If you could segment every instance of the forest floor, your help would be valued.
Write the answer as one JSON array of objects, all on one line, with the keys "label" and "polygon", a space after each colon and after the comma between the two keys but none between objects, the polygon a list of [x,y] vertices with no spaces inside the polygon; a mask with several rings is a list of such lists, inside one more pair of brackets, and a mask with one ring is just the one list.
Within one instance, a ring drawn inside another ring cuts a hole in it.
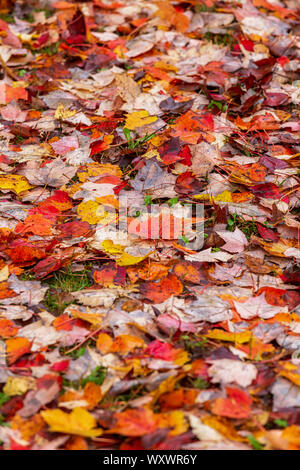
[{"label": "forest floor", "polygon": [[299,0],[167,0],[21,1],[0,0],[0,447],[4,449],[97,449],[146,450],[251,449],[300,449],[300,301],[299,191],[300,16]]}]

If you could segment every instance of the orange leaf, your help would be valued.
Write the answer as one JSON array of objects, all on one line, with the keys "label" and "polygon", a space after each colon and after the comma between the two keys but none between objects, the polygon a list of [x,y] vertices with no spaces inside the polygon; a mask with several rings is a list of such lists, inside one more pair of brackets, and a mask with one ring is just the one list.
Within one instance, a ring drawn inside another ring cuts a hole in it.
[{"label": "orange leaf", "polygon": [[145,67],[146,72],[153,77],[159,80],[162,80],[168,82],[172,81],[173,78],[167,73],[155,67],[152,67],[149,66]]},{"label": "orange leaf", "polygon": [[71,390],[67,390],[66,392],[59,396],[58,401],[58,403],[65,403],[70,401],[81,400],[83,399],[82,393],[78,392],[80,391]]},{"label": "orange leaf", "polygon": [[187,31],[190,22],[187,16],[180,12],[176,10],[168,0],[164,0],[157,3],[158,9],[156,13],[165,23],[169,25],[173,25],[177,31],[183,33]]},{"label": "orange leaf", "polygon": [[68,441],[65,448],[67,450],[88,450],[88,445],[86,441],[86,439],[81,436],[73,436]]},{"label": "orange leaf", "polygon": [[159,403],[162,411],[166,411],[179,409],[187,405],[193,405],[198,394],[198,390],[194,389],[186,389],[180,388],[180,389],[161,395],[159,399]]},{"label": "orange leaf", "polygon": [[24,440],[28,441],[43,428],[45,427],[45,423],[41,416],[38,414],[30,418],[23,419],[20,415],[16,414],[10,422],[11,429],[18,430]]},{"label": "orange leaf", "polygon": [[134,409],[128,409],[122,412],[118,413],[114,415],[116,422],[115,426],[110,431],[111,433],[115,433],[126,436],[142,436],[150,433],[155,430],[157,425],[155,415],[151,410],[143,408],[138,408]]},{"label": "orange leaf", "polygon": [[41,209],[45,209],[46,211],[51,213],[51,209],[52,211],[54,207],[56,209],[60,212],[63,212],[72,208],[72,201],[71,199],[65,191],[58,190],[54,192],[53,196],[51,196],[46,199],[37,206]]},{"label": "orange leaf", "polygon": [[126,269],[124,267],[118,266],[113,262],[108,263],[103,265],[98,269],[94,271],[93,276],[95,282],[103,287],[111,287],[120,286],[125,284]]},{"label": "orange leaf", "polygon": [[204,273],[200,271],[200,264],[184,261],[182,261],[178,263],[177,262],[174,268],[174,272],[181,280],[193,283],[194,284],[199,284],[202,280],[206,280],[206,277]]},{"label": "orange leaf", "polygon": [[9,249],[7,251],[8,254],[15,264],[16,263],[25,264],[34,260],[43,259],[46,255],[46,248],[47,245],[44,241],[40,242],[30,242],[22,238],[18,238],[20,239],[15,240],[9,245]]},{"label": "orange leaf", "polygon": [[13,290],[9,288],[9,286],[8,282],[1,282],[0,285],[0,299],[4,299],[14,297],[16,296],[16,294]]},{"label": "orange leaf", "polygon": [[29,353],[31,349],[31,343],[27,338],[21,337],[15,337],[17,338],[13,338],[6,340],[6,342],[7,360],[10,365],[17,361],[17,359],[18,359],[25,354]]},{"label": "orange leaf", "polygon": [[175,410],[167,413],[163,413],[156,415],[158,427],[163,428],[170,428],[169,432],[170,436],[175,436],[183,433],[188,430],[188,425],[185,419],[184,414],[181,410]]},{"label": "orange leaf", "polygon": [[140,266],[134,266],[128,267],[127,272],[131,282],[135,282],[139,279],[150,281],[154,281],[166,277],[170,268],[170,267],[166,266],[162,264],[152,262],[147,260],[145,263]]},{"label": "orange leaf", "polygon": [[85,385],[84,390],[84,395],[83,397],[89,404],[90,405],[86,408],[90,410],[94,409],[97,404],[101,401],[102,397],[101,387],[93,382],[89,382]]},{"label": "orange leaf", "polygon": [[70,315],[64,314],[63,314],[58,317],[57,316],[53,322],[53,325],[56,329],[58,331],[63,330],[67,331],[71,331],[75,322],[76,321],[68,316]]},{"label": "orange leaf", "polygon": [[295,448],[299,448],[300,446],[300,427],[296,425],[291,425],[293,426],[289,426],[282,431],[282,437],[288,441],[291,445],[297,447]]},{"label": "orange leaf", "polygon": [[113,340],[108,334],[104,333],[100,333],[98,336],[96,344],[97,349],[103,354],[105,354],[110,353],[113,342]]},{"label": "orange leaf", "polygon": [[152,282],[147,282],[141,286],[140,291],[143,297],[150,301],[154,303],[161,303],[168,299],[172,295],[178,296],[183,290],[183,286],[181,282],[177,277],[177,276],[173,274],[169,274],[166,278],[156,283]]},{"label": "orange leaf", "polygon": [[144,341],[142,339],[135,336],[129,335],[123,334],[125,335],[120,335],[116,337],[113,343],[111,348],[111,352],[116,352],[121,354],[125,354],[125,355],[132,351],[136,348],[143,348],[146,346]]},{"label": "orange leaf", "polygon": [[189,110],[184,114],[177,119],[175,124],[170,126],[171,130],[171,135],[174,137],[179,137],[187,143],[196,144],[201,136],[202,131],[206,132],[209,131],[213,131],[214,127],[214,123],[212,115],[207,113],[197,113],[193,111]]},{"label": "orange leaf", "polygon": [[264,181],[267,174],[267,168],[260,164],[256,163],[248,165],[239,165],[235,163],[231,163],[223,166],[225,169],[230,172],[229,177],[230,181],[239,183],[247,185],[252,185],[254,181],[255,183]]},{"label": "orange leaf", "polygon": [[262,354],[266,353],[270,353],[274,351],[275,349],[273,345],[264,343],[260,340],[258,338],[254,338],[247,344],[239,345],[238,349],[239,349],[247,354],[250,359],[259,358],[261,358]]},{"label": "orange leaf", "polygon": [[21,99],[26,100],[28,99],[28,93],[25,88],[19,87],[12,87],[8,85],[1,81],[0,86],[0,104],[5,104],[9,103],[14,100],[17,100]]},{"label": "orange leaf", "polygon": [[29,233],[35,235],[44,236],[48,236],[52,235],[53,219],[48,218],[40,214],[34,214],[28,216],[23,223],[19,223],[15,228],[15,232],[23,235]]},{"label": "orange leaf", "polygon": [[14,323],[10,320],[2,318],[0,318],[0,336],[3,337],[11,337],[16,335],[18,331],[18,329]]}]

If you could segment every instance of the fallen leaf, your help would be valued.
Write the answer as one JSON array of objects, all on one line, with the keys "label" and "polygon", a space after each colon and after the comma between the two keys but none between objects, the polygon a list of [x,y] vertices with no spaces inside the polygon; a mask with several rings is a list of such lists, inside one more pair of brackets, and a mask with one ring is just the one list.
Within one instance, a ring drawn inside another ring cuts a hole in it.
[{"label": "fallen leaf", "polygon": [[66,413],[59,409],[46,410],[41,412],[42,417],[50,427],[50,431],[54,432],[58,432],[78,435],[86,437],[96,437],[102,434],[102,430],[100,428],[96,428],[97,423],[95,418],[87,411],[83,409],[78,407],[73,410],[70,414]]},{"label": "fallen leaf", "polygon": [[36,388],[36,384],[35,380],[31,377],[8,377],[8,379],[4,387],[3,386],[3,391],[5,394],[10,396],[21,395],[25,394],[28,390],[33,390]]},{"label": "fallen leaf", "polygon": [[110,430],[110,432],[120,434],[126,436],[142,436],[148,434],[152,432],[156,429],[156,421],[155,416],[152,411],[146,408],[139,408],[135,409],[128,409],[124,411],[115,414],[115,418],[116,422]]},{"label": "fallen leaf", "polygon": [[234,305],[237,311],[242,318],[249,319],[253,318],[257,316],[261,318],[268,319],[273,317],[280,312],[284,312],[286,307],[276,307],[271,305],[266,302],[265,295],[263,292],[261,295],[254,297],[249,297],[249,299],[244,302],[240,302],[234,301]]},{"label": "fallen leaf", "polygon": [[250,405],[252,402],[252,400],[247,393],[242,390],[236,388],[230,387],[226,387],[227,398],[218,398],[213,402],[212,407],[212,412],[217,415],[237,419],[241,419],[249,417],[250,411]]},{"label": "fallen leaf", "polygon": [[17,337],[15,338],[8,339],[7,338],[6,343],[7,360],[9,364],[12,364],[25,354],[29,353],[31,349],[31,342],[26,338],[21,337]]},{"label": "fallen leaf", "polygon": [[172,295],[178,295],[182,292],[183,288],[182,284],[179,280],[175,274],[169,274],[166,278],[156,283],[152,282],[147,282],[141,286],[140,291],[141,295],[148,300],[154,303],[161,303],[168,299]]},{"label": "fallen leaf", "polygon": [[25,177],[18,175],[12,175],[6,176],[0,175],[0,189],[3,190],[9,190],[15,192],[17,195],[32,188],[32,186],[30,185]]},{"label": "fallen leaf", "polygon": [[139,112],[134,112],[128,115],[125,122],[125,128],[130,129],[128,130],[133,130],[156,121],[158,117],[154,116],[149,116],[149,113],[146,111],[137,111]]}]

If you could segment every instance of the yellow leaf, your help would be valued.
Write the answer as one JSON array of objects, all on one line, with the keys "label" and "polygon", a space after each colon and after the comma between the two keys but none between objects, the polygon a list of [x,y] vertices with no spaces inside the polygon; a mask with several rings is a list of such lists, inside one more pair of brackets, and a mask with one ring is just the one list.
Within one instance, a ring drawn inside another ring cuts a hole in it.
[{"label": "yellow leaf", "polygon": [[213,197],[206,193],[202,193],[204,194],[197,194],[193,196],[194,199],[199,200],[210,200],[211,203],[213,201]]},{"label": "yellow leaf", "polygon": [[292,247],[288,239],[284,240],[281,239],[277,242],[271,243],[263,240],[259,240],[259,243],[263,248],[266,251],[270,254],[276,256],[281,257],[285,257],[285,251]]},{"label": "yellow leaf", "polygon": [[82,169],[78,170],[77,175],[80,182],[85,182],[91,178],[91,177],[95,177],[104,175],[108,175],[113,176],[122,177],[122,171],[118,165],[114,165],[109,163],[101,164],[97,162],[93,162],[84,166]]},{"label": "yellow leaf", "polygon": [[175,73],[178,72],[178,68],[176,66],[166,63],[162,61],[158,61],[154,63],[154,65],[155,67],[165,71],[174,71]]},{"label": "yellow leaf", "polygon": [[65,186],[67,185],[62,186],[61,190],[67,192],[70,197],[73,197],[74,194],[81,189],[82,183],[79,183],[77,182],[68,187]]},{"label": "yellow leaf", "polygon": [[230,191],[226,190],[216,196],[215,197],[214,199],[217,201],[226,202],[232,202],[232,195]]},{"label": "yellow leaf", "polygon": [[282,437],[287,440],[291,444],[298,447],[300,446],[300,427],[296,425],[291,425],[283,430],[282,433]]},{"label": "yellow leaf", "polygon": [[216,196],[212,196],[208,194],[203,194],[193,195],[194,199],[201,200],[208,200],[211,202],[215,201],[224,202],[232,202],[232,195],[230,191],[226,190]]},{"label": "yellow leaf", "polygon": [[162,145],[165,141],[167,139],[163,139],[162,136],[163,135],[156,135],[152,137],[150,141],[151,143],[154,147],[158,147]]},{"label": "yellow leaf", "polygon": [[293,364],[290,362],[285,362],[278,367],[277,373],[282,376],[286,378],[296,385],[300,387],[300,376],[298,372],[297,374],[297,366]]},{"label": "yellow leaf", "polygon": [[3,392],[7,395],[12,396],[18,395],[22,395],[28,391],[29,389],[34,390],[36,387],[34,378],[30,377],[8,377],[6,383],[3,388]]},{"label": "yellow leaf", "polygon": [[155,157],[156,158],[160,161],[162,161],[159,153],[156,149],[152,149],[145,153],[146,154],[141,155],[141,157],[146,159],[150,159]]},{"label": "yellow leaf", "polygon": [[94,313],[82,312],[78,310],[69,307],[68,311],[72,316],[72,317],[81,319],[87,322],[92,324],[95,328],[100,326],[102,321],[102,317],[100,314]]},{"label": "yellow leaf", "polygon": [[[126,366],[133,376],[133,377],[137,377],[142,375],[146,375],[147,371],[148,371],[146,367],[142,366],[141,361],[140,359],[136,358],[125,358]],[[125,372],[125,368],[124,366],[124,370]]]},{"label": "yellow leaf", "polygon": [[[101,204],[100,203],[96,211],[96,216],[99,218],[98,223],[99,223],[106,226],[107,225],[117,220],[118,216],[115,212],[110,212],[106,211],[103,205]],[[96,198],[97,202],[99,198]]]},{"label": "yellow leaf", "polygon": [[263,40],[263,37],[257,34],[249,34],[249,38],[254,42],[259,42]]},{"label": "yellow leaf", "polygon": [[114,256],[118,255],[122,255],[123,251],[124,253],[124,248],[122,245],[116,244],[111,240],[109,239],[105,239],[101,244],[102,247],[105,252]]},{"label": "yellow leaf", "polygon": [[120,266],[127,266],[134,265],[139,263],[145,259],[149,256],[150,252],[148,253],[144,256],[140,256],[136,257],[125,252],[117,259],[116,258],[116,263]]},{"label": "yellow leaf", "polygon": [[85,221],[92,225],[97,223],[103,218],[103,214],[98,212],[99,204],[94,201],[91,200],[80,203],[77,208],[77,212],[82,221]]},{"label": "yellow leaf", "polygon": [[60,432],[62,433],[79,435],[87,437],[94,437],[98,436],[102,434],[102,429],[95,429],[97,424],[96,420],[89,412],[82,408],[78,407],[74,408],[70,414],[66,413],[59,409],[53,409],[40,412],[42,417],[50,427],[50,431],[55,432]]},{"label": "yellow leaf", "polygon": [[[275,115],[276,114],[280,121],[284,121],[288,120],[291,116],[292,115],[287,112],[283,110],[274,110]],[[297,86],[299,86],[298,84]]]},{"label": "yellow leaf", "polygon": [[5,190],[10,190],[16,193],[17,195],[34,187],[30,185],[25,177],[20,175],[0,175],[0,189]]},{"label": "yellow leaf", "polygon": [[176,376],[172,376],[161,382],[157,388],[153,391],[150,393],[153,399],[153,403],[155,403],[162,394],[173,391],[176,384],[179,380],[181,380],[184,375],[185,374],[180,374]]},{"label": "yellow leaf", "polygon": [[55,112],[54,118],[64,120],[69,118],[75,115],[77,111],[76,110],[72,111],[68,110],[62,103],[59,103]]},{"label": "yellow leaf", "polygon": [[174,364],[181,366],[185,364],[189,360],[189,356],[188,352],[184,350],[180,350],[180,351],[177,355],[174,361]]},{"label": "yellow leaf", "polygon": [[111,255],[115,258],[116,262],[119,266],[128,266],[132,265],[137,264],[147,258],[152,252],[148,252],[145,256],[134,256],[130,254],[125,252],[125,247],[121,245],[115,243],[111,240],[107,239],[100,244],[105,252]]},{"label": "yellow leaf", "polygon": [[124,46],[118,45],[113,51],[117,56],[119,58],[124,58]]},{"label": "yellow leaf", "polygon": [[28,82],[24,81],[16,81],[12,83],[12,87],[15,88],[20,88],[18,87],[24,88],[28,86],[29,84]]},{"label": "yellow leaf", "polygon": [[9,269],[8,265],[4,266],[0,271],[0,282],[6,281],[8,279],[9,275]]},{"label": "yellow leaf", "polygon": [[298,386],[300,386],[300,376],[298,373],[289,371],[282,371],[278,374],[286,378],[291,382]]},{"label": "yellow leaf", "polygon": [[141,110],[143,111],[134,112],[128,115],[127,116],[125,124],[125,128],[130,129],[128,130],[133,130],[137,128],[151,123],[156,121],[157,120],[157,116],[149,116],[149,112],[145,110]]},{"label": "yellow leaf", "polygon": [[220,340],[243,344],[244,343],[246,343],[250,341],[251,337],[253,337],[252,333],[249,331],[240,332],[240,333],[227,332],[220,329],[213,329],[215,330],[211,330],[205,335],[207,338]]},{"label": "yellow leaf", "polygon": [[112,195],[104,195],[106,196],[95,197],[96,201],[100,203],[98,204],[102,204],[104,205],[114,207],[117,211],[119,208],[119,203],[117,199]]},{"label": "yellow leaf", "polygon": [[171,428],[169,435],[173,436],[181,434],[182,434],[187,431],[187,430],[189,426],[186,420],[183,412],[179,410],[175,410],[168,413],[163,413],[158,415],[157,418],[158,423],[158,427],[163,428]]}]

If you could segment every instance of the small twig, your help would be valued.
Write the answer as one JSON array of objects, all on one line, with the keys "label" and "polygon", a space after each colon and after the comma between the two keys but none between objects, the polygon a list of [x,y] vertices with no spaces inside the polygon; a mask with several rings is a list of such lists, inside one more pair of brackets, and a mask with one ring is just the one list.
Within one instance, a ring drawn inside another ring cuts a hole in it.
[{"label": "small twig", "polygon": [[64,353],[66,354],[69,354],[74,351],[81,347],[88,339],[92,337],[97,333],[104,327],[102,326],[97,329],[98,330],[93,331],[82,341],[77,345],[68,351]]}]

